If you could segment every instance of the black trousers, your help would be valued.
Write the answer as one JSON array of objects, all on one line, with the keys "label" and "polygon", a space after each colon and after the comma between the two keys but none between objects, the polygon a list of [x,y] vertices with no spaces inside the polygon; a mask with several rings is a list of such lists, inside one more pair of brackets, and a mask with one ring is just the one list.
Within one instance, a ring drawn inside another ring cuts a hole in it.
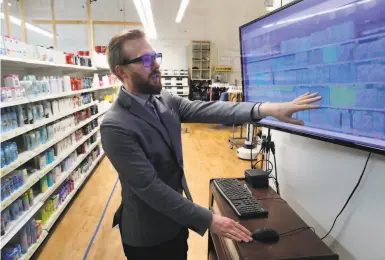
[{"label": "black trousers", "polygon": [[123,245],[124,250],[127,260],[183,260],[187,260],[187,256],[188,248],[187,240],[189,236],[189,232],[187,228],[183,228],[179,234],[175,238],[171,240],[158,245],[147,247],[135,247],[124,244]]}]

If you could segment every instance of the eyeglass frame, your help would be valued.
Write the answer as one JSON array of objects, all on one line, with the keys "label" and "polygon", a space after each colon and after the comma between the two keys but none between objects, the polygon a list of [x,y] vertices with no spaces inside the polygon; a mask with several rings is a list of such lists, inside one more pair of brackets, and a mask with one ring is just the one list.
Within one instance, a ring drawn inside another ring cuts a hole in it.
[{"label": "eyeglass frame", "polygon": [[[151,67],[152,63],[158,58],[161,58],[161,63],[163,57],[162,53],[155,53],[153,54],[146,54],[136,58],[129,60],[126,59],[124,60],[122,65],[128,65],[133,63],[142,62],[143,66],[146,67]],[[151,64],[149,66],[145,66],[143,59],[144,56],[150,56],[152,59]]]}]

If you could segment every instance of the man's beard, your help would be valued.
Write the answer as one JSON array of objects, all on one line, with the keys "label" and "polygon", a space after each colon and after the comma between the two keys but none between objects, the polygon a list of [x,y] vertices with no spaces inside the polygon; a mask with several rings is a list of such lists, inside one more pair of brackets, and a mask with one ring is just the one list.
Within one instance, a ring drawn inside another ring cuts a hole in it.
[{"label": "man's beard", "polygon": [[137,91],[143,94],[156,95],[161,93],[162,87],[159,70],[156,70],[151,73],[147,79],[142,78],[139,74],[135,73],[132,74],[132,77],[134,85]]}]

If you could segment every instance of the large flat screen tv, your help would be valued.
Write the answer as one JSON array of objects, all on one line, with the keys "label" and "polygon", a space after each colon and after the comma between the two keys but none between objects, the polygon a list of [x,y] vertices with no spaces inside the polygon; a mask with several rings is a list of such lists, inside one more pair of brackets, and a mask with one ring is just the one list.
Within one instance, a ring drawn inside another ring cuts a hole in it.
[{"label": "large flat screen tv", "polygon": [[367,150],[384,153],[385,149],[385,0],[305,0],[292,3],[240,27],[240,39],[244,101],[255,102],[287,102],[306,92],[318,92],[323,98],[319,101],[320,109],[296,113],[293,117],[304,120],[304,126],[283,123],[269,117],[260,121],[261,125],[288,132]]}]

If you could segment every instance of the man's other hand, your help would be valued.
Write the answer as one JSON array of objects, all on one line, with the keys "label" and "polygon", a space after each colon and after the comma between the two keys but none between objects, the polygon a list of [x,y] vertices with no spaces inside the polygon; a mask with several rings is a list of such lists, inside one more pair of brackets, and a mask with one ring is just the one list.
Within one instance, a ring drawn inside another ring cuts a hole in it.
[{"label": "man's other hand", "polygon": [[213,213],[213,217],[210,229],[211,232],[217,234],[217,235],[226,237],[230,239],[235,240],[239,242],[243,241],[244,242],[248,242],[252,241],[251,232],[241,225],[233,220],[229,218],[220,216]]},{"label": "man's other hand", "polygon": [[301,96],[297,98],[290,102],[280,103],[264,103],[260,105],[260,115],[263,117],[270,116],[274,117],[279,120],[286,123],[290,123],[299,125],[303,125],[304,123],[303,121],[292,118],[292,115],[297,112],[304,111],[304,110],[317,109],[321,106],[317,105],[312,104],[322,99],[323,98],[317,94],[319,93],[306,93]]}]

